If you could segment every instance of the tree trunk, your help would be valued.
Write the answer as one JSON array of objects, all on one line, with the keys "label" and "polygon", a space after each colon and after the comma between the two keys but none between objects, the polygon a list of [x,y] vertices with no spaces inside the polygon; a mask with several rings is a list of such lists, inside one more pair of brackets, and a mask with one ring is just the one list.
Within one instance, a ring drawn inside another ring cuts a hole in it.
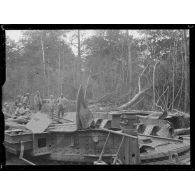
[{"label": "tree trunk", "polygon": [[47,81],[48,89],[47,94],[48,98],[50,94],[50,81],[49,83],[50,79],[49,81],[50,77],[49,73],[50,75],[49,65],[48,63],[47,69],[48,69],[47,73],[48,71],[47,76]]},{"label": "tree trunk", "polygon": [[61,66],[62,66],[61,75],[61,93],[63,93],[63,86],[64,72],[64,45],[63,47],[63,54]]},{"label": "tree trunk", "polygon": [[78,74],[77,74],[79,78],[78,79],[80,84],[82,84],[81,69],[81,51],[80,36],[80,30],[78,30]]},{"label": "tree trunk", "polygon": [[154,110],[156,105],[155,92],[155,74],[156,66],[158,62],[156,62],[153,68],[153,108]]},{"label": "tree trunk", "polygon": [[61,82],[61,74],[60,70],[61,72],[60,67],[60,44],[59,47],[59,62],[58,60],[59,64],[59,68],[58,66],[59,75],[58,73],[59,76],[58,81],[58,91],[59,97],[61,95],[60,90],[61,92],[61,86],[60,88]]},{"label": "tree trunk", "polygon": [[184,75],[185,77],[184,72],[185,68],[185,64],[184,59],[182,54],[182,62],[181,64],[182,68],[181,66],[182,72],[181,70],[182,78],[180,88],[181,92],[180,90],[180,94],[178,104],[178,109],[182,110],[181,107],[183,106],[180,107],[181,100],[183,91]]},{"label": "tree trunk", "polygon": [[42,35],[41,33],[41,41],[42,55],[42,60],[43,64],[44,76],[46,75],[46,71],[45,62],[45,58],[44,45]]},{"label": "tree trunk", "polygon": [[78,57],[80,58],[81,57],[80,44],[80,30],[78,30]]},{"label": "tree trunk", "polygon": [[128,30],[126,30],[127,41],[128,55],[127,61],[129,73],[128,76],[129,74],[129,78],[128,82],[129,80],[128,86],[129,84],[129,89],[130,95],[131,93],[132,89],[131,91],[132,85],[132,74],[133,76],[132,71],[132,67],[131,52],[131,43],[130,38],[128,32]]},{"label": "tree trunk", "polygon": [[188,56],[187,47],[187,43],[186,30],[183,31],[183,35],[184,41],[183,39],[184,51],[184,56],[185,66],[184,70],[185,82],[185,87],[184,85],[185,89],[184,104],[184,111],[187,112],[188,110],[188,87],[189,77]]},{"label": "tree trunk", "polygon": [[45,91],[42,93],[47,94],[48,94],[49,89],[47,76],[46,75],[46,71],[45,56],[44,44],[43,37],[43,33],[41,33],[41,42],[42,56],[43,69],[44,73],[44,82],[46,86],[46,90],[48,91],[43,90]]},{"label": "tree trunk", "polygon": [[176,56],[176,52],[175,49],[176,51],[176,46],[174,46],[173,57],[172,67],[173,65],[172,69],[173,67],[172,77],[173,81],[172,82],[172,98],[171,111],[173,110],[174,106],[174,98],[175,84],[175,67],[176,59],[175,61]]}]

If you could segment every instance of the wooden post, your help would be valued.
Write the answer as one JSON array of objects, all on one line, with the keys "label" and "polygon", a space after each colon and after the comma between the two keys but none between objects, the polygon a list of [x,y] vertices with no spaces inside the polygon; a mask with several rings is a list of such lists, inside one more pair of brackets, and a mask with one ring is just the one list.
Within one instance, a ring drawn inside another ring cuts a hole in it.
[{"label": "wooden post", "polygon": [[[124,152],[124,164],[139,164],[140,162],[140,153],[139,151],[138,136],[137,139],[129,137],[125,137],[124,144],[124,148],[123,146]],[[124,133],[131,135],[134,134],[133,136],[135,136],[135,131],[133,130],[124,130]]]}]

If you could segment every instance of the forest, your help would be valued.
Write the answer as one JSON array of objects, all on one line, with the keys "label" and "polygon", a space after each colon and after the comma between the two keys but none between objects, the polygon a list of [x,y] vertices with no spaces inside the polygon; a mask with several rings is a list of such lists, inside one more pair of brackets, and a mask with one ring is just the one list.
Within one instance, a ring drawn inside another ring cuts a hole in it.
[{"label": "forest", "polygon": [[52,94],[56,99],[62,92],[68,100],[75,102],[80,84],[85,88],[85,98],[88,103],[104,107],[106,106],[112,109],[153,110],[157,110],[161,111],[165,110],[172,111],[177,110],[185,112],[190,112],[189,49],[190,35],[188,30],[113,30],[26,30],[22,32],[22,38],[17,42],[13,40],[6,34],[6,81],[3,88],[3,100],[8,101],[14,101],[17,95],[28,92],[33,96],[38,89],[43,98],[48,98]]}]

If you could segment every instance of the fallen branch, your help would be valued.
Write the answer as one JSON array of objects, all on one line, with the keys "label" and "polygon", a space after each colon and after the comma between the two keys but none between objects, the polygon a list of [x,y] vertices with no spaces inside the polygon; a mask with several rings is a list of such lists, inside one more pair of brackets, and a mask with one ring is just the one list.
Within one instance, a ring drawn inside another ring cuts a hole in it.
[{"label": "fallen branch", "polygon": [[150,88],[146,88],[148,89],[145,89],[139,92],[128,102],[120,106],[119,109],[124,109],[128,107],[133,105],[138,99],[139,98]]},{"label": "fallen branch", "polygon": [[112,97],[114,97],[112,96],[117,94],[117,91],[113,91],[115,92],[108,93],[95,102],[96,103],[100,103],[106,101],[110,100],[108,99]]},{"label": "fallen branch", "polygon": [[131,106],[134,107],[144,99],[144,98],[143,96],[140,100],[133,105]]},{"label": "fallen branch", "polygon": [[[133,105],[138,99],[139,98],[150,88],[147,88],[143,90],[141,90],[141,78],[143,75],[143,74],[149,66],[151,63],[150,63],[148,64],[147,64],[141,73],[138,78],[138,93],[128,102],[122,105],[118,108],[119,110],[122,109],[126,109],[128,107]],[[140,99],[139,103],[141,101]]]}]

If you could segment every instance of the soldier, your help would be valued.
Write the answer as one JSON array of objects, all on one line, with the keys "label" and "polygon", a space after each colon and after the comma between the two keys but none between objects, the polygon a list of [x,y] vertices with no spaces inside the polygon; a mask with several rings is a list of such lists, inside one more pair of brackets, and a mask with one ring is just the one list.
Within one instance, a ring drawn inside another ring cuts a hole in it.
[{"label": "soldier", "polygon": [[30,106],[30,102],[29,95],[31,94],[27,93],[24,95],[22,102],[23,104],[24,105],[28,107]]},{"label": "soldier", "polygon": [[40,93],[41,92],[37,91],[34,97],[35,110],[36,110],[40,111],[42,107],[42,100],[40,94]]},{"label": "soldier", "polygon": [[63,95],[62,93],[61,95],[58,99],[57,101],[58,109],[58,119],[60,119],[61,114],[63,118],[64,113],[62,101]]},{"label": "soldier", "polygon": [[17,116],[19,116],[23,114],[23,108],[21,103],[19,103],[16,109],[15,114]]},{"label": "soldier", "polygon": [[8,114],[9,110],[9,106],[7,102],[5,102],[3,106],[3,109],[2,110],[5,115],[5,113]]},{"label": "soldier", "polygon": [[49,105],[51,117],[53,119],[54,114],[55,100],[52,94],[51,96],[50,94]]},{"label": "soldier", "polygon": [[19,95],[17,95],[15,102],[15,106],[16,106],[20,105],[18,104],[21,103],[21,96]]},{"label": "soldier", "polygon": [[29,108],[24,104],[23,107],[22,114],[29,114],[30,112]]},{"label": "soldier", "polygon": [[58,101],[58,119],[59,119],[61,115],[62,117],[63,118],[66,107],[67,107],[67,103],[69,103],[69,101],[65,98],[63,94],[60,94],[62,95],[58,98],[57,103]]},{"label": "soldier", "polygon": [[5,102],[4,106],[3,104],[3,109],[2,110],[5,118],[8,119],[6,118],[11,118],[12,116],[10,106],[9,104]]}]

